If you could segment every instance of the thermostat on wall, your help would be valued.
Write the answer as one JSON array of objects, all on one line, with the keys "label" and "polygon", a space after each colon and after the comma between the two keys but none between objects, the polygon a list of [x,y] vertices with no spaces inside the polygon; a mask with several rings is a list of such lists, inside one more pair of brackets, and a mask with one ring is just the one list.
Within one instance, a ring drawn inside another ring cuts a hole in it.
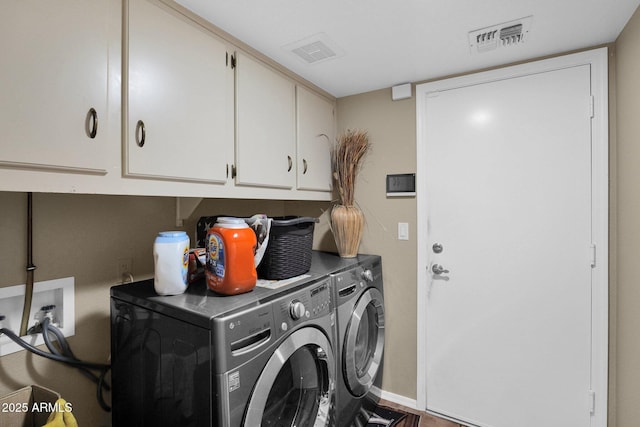
[{"label": "thermostat on wall", "polygon": [[386,193],[388,197],[399,197],[414,196],[416,195],[415,182],[415,173],[409,173],[407,174],[395,174],[387,175],[386,180]]}]

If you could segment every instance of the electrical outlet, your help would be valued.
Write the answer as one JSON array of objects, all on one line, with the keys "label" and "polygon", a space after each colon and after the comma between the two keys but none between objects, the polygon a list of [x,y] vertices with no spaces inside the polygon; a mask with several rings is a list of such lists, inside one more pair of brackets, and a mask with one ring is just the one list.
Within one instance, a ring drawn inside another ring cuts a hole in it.
[{"label": "electrical outlet", "polygon": [[117,271],[116,282],[118,284],[133,280],[132,269],[132,264],[133,260],[129,257],[125,258],[121,258],[117,259]]},{"label": "electrical outlet", "polygon": [[[41,307],[55,305],[55,321],[65,337],[69,337],[75,335],[75,310],[74,277],[65,278],[33,283],[34,287],[31,308],[28,323],[28,329],[34,326],[42,319]],[[0,313],[6,317],[2,322],[2,326],[12,331],[18,335],[20,330],[26,285],[17,285],[8,287],[0,288]],[[23,349],[18,345],[9,338],[3,335],[0,339],[0,356],[16,352]],[[40,334],[23,337],[26,341],[33,345],[40,345],[45,342]]]}]

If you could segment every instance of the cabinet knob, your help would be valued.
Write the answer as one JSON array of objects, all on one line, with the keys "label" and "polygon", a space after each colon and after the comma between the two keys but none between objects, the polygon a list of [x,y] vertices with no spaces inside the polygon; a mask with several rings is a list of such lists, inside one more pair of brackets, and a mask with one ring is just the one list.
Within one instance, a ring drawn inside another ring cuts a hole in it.
[{"label": "cabinet knob", "polygon": [[98,118],[96,110],[94,108],[90,108],[87,114],[85,125],[86,131],[89,138],[93,139],[96,137],[98,128]]},{"label": "cabinet knob", "polygon": [[143,147],[145,143],[146,139],[146,134],[145,125],[143,121],[142,120],[138,120],[136,127],[135,134],[136,142],[139,147]]}]

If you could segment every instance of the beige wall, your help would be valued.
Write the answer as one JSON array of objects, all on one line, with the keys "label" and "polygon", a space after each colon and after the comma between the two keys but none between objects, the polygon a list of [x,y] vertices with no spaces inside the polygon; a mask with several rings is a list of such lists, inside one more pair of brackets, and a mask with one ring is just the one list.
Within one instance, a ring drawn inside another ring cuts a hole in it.
[{"label": "beige wall", "polygon": [[184,225],[192,240],[196,237],[194,232],[198,219],[203,216],[220,215],[250,216],[254,214],[263,213],[270,216],[293,215],[319,218],[320,222],[314,227],[314,249],[330,251],[336,251],[329,225],[330,202],[302,201],[256,200],[204,199],[191,215],[189,219],[185,220]]},{"label": "beige wall", "polygon": [[618,427],[633,427],[638,425],[640,418],[640,273],[640,264],[637,259],[640,254],[640,140],[640,60],[640,10],[637,10],[616,42],[616,134],[616,175],[610,178],[616,183],[616,205],[613,213],[615,222],[615,249],[617,256],[611,260],[612,267],[616,272],[617,289],[615,297],[616,311],[612,314],[611,321],[616,330],[616,349],[612,355],[615,366],[616,377],[614,393],[615,415]]},{"label": "beige wall", "polygon": [[[416,145],[415,98],[392,102],[390,89],[338,99],[338,131],[350,128],[361,128],[368,131],[372,145],[372,150],[366,159],[356,185],[356,202],[365,213],[366,227],[359,252],[382,255],[386,320],[386,336],[383,381],[383,390],[414,399],[416,395],[416,274],[417,266],[415,233],[416,229],[416,201],[414,197],[400,198],[386,198],[386,174],[414,173],[416,169]],[[401,242],[397,238],[397,222],[409,222],[410,240]]]},{"label": "beige wall", "polygon": [[[153,274],[152,244],[157,231],[175,227],[175,200],[167,198],[100,196],[66,194],[37,194],[33,194],[33,252],[35,269],[35,282],[39,281],[71,276],[75,277],[75,308],[76,334],[69,341],[75,354],[82,359],[103,363],[107,361],[110,353],[109,300],[109,289],[116,281],[117,270],[114,263],[119,256],[133,257],[133,272],[135,276]],[[22,351],[0,358],[0,395],[29,384],[39,384],[57,391],[73,405],[74,413],[81,426],[110,426],[110,416],[99,408],[95,396],[95,385],[73,369]],[[0,287],[25,283],[26,249],[26,193],[0,193]]]},{"label": "beige wall", "polygon": [[[75,304],[76,334],[69,341],[75,354],[85,360],[105,363],[110,355],[109,290],[116,281],[116,260],[120,257],[131,257],[133,261],[133,273],[136,279],[153,276],[152,245],[158,231],[175,229],[175,199],[162,197],[109,196],[35,193],[33,197],[35,281],[40,281],[71,276],[75,277]],[[38,384],[56,390],[73,405],[74,414],[81,426],[101,427],[110,425],[110,415],[100,410],[95,397],[95,385],[73,369],[20,351],[0,358],[0,396],[29,384]],[[27,197],[25,193],[0,192],[0,287],[26,283],[26,215]],[[211,200],[203,201],[190,218],[186,220],[184,228],[194,240],[195,223],[200,216],[221,214],[244,215],[263,213],[273,216],[289,214],[320,217],[331,205],[327,202],[297,202],[242,200]],[[330,234],[326,222],[318,225],[317,247],[325,240],[324,247],[331,251],[332,242],[325,242]]]}]

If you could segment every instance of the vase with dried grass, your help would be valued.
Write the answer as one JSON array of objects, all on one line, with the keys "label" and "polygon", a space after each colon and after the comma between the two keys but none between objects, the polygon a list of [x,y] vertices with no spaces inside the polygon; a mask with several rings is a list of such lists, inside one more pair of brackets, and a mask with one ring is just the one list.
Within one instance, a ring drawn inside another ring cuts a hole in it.
[{"label": "vase with dried grass", "polygon": [[352,258],[357,255],[364,228],[364,216],[361,210],[355,205],[354,194],[356,179],[361,167],[362,160],[370,149],[370,144],[367,132],[359,129],[353,130],[349,129],[339,136],[332,152],[332,161],[333,175],[338,194],[339,203],[332,208],[331,215],[331,226],[339,255],[344,258]]}]

